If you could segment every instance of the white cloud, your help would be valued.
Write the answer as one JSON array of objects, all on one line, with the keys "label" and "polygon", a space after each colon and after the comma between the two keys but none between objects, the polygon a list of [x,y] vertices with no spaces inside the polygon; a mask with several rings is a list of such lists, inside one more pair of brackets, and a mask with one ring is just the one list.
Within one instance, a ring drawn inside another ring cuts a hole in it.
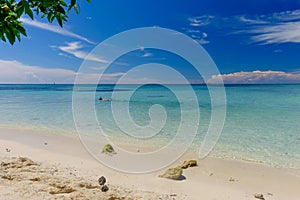
[{"label": "white cloud", "polygon": [[39,66],[34,66],[26,65],[17,61],[9,60],[0,60],[0,82],[3,83],[51,83],[55,82],[60,83],[65,83],[72,82],[74,79],[76,73],[74,71],[63,69],[54,68],[50,69],[38,67]]},{"label": "white cloud", "polygon": [[286,23],[281,23],[273,25],[269,25],[265,26],[257,27],[252,30],[248,31],[248,33],[254,33],[255,35],[250,37],[252,40],[263,44],[282,43],[292,42],[295,43],[299,43],[300,41],[300,22],[284,22]]},{"label": "white cloud", "polygon": [[226,84],[262,84],[293,83],[300,83],[300,74],[296,73],[290,73],[279,71],[273,71],[271,70],[267,71],[263,71],[255,70],[257,71],[247,72],[239,72],[227,74],[219,75],[215,75],[211,77],[211,79],[207,82],[210,84],[219,83],[220,78],[222,78],[225,85]]},{"label": "white cloud", "polygon": [[189,32],[192,33],[190,36],[192,38],[197,42],[202,45],[205,44],[207,44],[211,42],[206,39],[208,36],[208,34],[204,32],[200,32],[200,31],[198,32]]},{"label": "white cloud", "polygon": [[[200,31],[198,29],[208,25],[213,25],[216,29],[225,28],[234,29],[233,34],[244,34],[251,39],[251,42],[255,42],[261,44],[270,44],[293,43],[300,43],[300,9],[296,10],[289,10],[282,12],[278,12],[266,14],[258,15],[237,15],[224,18],[219,16],[205,15],[193,17],[188,18],[190,29],[186,29],[186,33],[190,35],[199,35]],[[203,39],[195,38],[194,39],[203,44],[207,43],[207,40]]]},{"label": "white cloud", "polygon": [[49,31],[62,35],[68,36],[71,37],[87,42],[91,44],[96,44],[85,37],[79,35],[71,32],[65,29],[58,26],[52,25],[47,23],[43,23],[36,20],[32,20],[28,18],[23,18],[23,17],[19,20],[26,25],[38,28]]},{"label": "white cloud", "polygon": [[[277,13],[273,13],[270,17],[269,15],[269,19],[273,20],[276,19],[274,20],[285,21],[289,21],[300,20],[300,10],[294,10],[290,11],[291,10],[282,12]],[[265,16],[260,16],[263,17]]]},{"label": "white cloud", "polygon": [[80,50],[81,48],[82,50],[83,46],[80,42],[69,42],[68,44],[67,42],[65,46],[52,46],[50,47],[55,48],[72,55],[76,57],[81,59],[85,59],[97,62],[104,63],[108,63],[108,61],[104,59],[97,55],[91,54],[89,54],[85,52]]},{"label": "white cloud", "polygon": [[253,19],[247,18],[247,17],[243,15],[244,16],[239,16],[237,17],[239,21],[243,22],[241,23],[252,24],[266,24],[269,22],[259,19]]},{"label": "white cloud", "polygon": [[152,53],[146,52],[141,56],[144,57],[152,57],[154,55]]},{"label": "white cloud", "polygon": [[214,18],[214,16],[210,15],[202,15],[204,16],[189,17],[188,20],[190,22],[190,26],[197,27],[209,25]]},{"label": "white cloud", "polygon": [[125,73],[119,72],[108,74],[98,74],[94,73],[86,74],[79,74],[76,72],[71,70],[56,68],[44,68],[37,66],[33,66],[24,64],[20,62],[13,60],[0,60],[0,84],[52,84],[53,82],[58,83],[68,83],[73,84],[76,76],[81,76],[81,83],[94,83],[101,75],[103,80],[107,83],[114,83],[118,78]]},{"label": "white cloud", "polygon": [[[242,24],[237,24],[236,27],[240,26],[240,31],[234,32],[237,34],[249,34],[252,41],[262,44],[272,44],[289,43],[287,42],[294,43],[300,43],[300,10],[295,10],[291,11],[288,11],[273,13],[267,15],[245,16],[235,16]],[[231,22],[234,23],[234,20]]]}]

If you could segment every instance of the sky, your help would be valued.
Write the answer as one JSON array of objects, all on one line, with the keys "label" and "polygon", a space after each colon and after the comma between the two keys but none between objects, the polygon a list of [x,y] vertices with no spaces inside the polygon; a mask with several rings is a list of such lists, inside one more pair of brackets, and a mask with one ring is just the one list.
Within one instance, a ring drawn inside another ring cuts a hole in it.
[{"label": "sky", "polygon": [[[154,0],[150,1],[126,0],[121,1],[113,0],[109,1],[93,0],[89,3],[82,0],[80,4],[80,12],[77,16],[73,11],[69,16],[69,20],[61,29],[56,22],[50,24],[45,20],[36,15],[34,21],[25,16],[21,19],[27,30],[28,37],[23,37],[21,42],[17,42],[12,46],[8,43],[0,42],[0,83],[73,83],[83,61],[88,58],[97,67],[105,65],[107,61],[103,55],[89,54],[96,46],[105,40],[119,33],[132,29],[144,27],[160,27],[174,30],[185,34],[203,47],[214,61],[220,73],[214,74],[208,78],[208,83],[212,83],[220,77],[227,83],[300,83],[300,0],[226,0],[210,0],[191,0],[187,1],[179,0]],[[146,49],[142,46],[135,51],[119,57],[102,76],[105,83],[113,83],[136,66],[148,63],[158,63],[170,66],[186,76],[191,83],[198,83],[202,76],[195,72],[187,61],[169,52],[153,49]],[[147,74],[159,74],[163,77],[168,77],[168,72],[158,71],[154,66],[148,65],[144,73],[137,73],[128,79],[128,83],[155,81],[155,76],[147,78]],[[88,84],[90,77],[99,76],[96,71],[88,76],[85,80]],[[166,81],[172,82],[172,79]]]}]

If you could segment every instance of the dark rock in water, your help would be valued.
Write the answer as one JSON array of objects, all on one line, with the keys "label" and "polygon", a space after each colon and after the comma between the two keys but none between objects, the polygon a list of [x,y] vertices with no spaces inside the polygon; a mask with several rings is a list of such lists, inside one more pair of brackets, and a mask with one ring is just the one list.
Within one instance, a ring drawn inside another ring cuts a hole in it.
[{"label": "dark rock in water", "polygon": [[101,189],[102,192],[107,192],[109,190],[108,186],[104,185]]},{"label": "dark rock in water", "polygon": [[264,198],[263,194],[256,194],[258,193],[254,194],[254,197],[258,199],[264,200]]},{"label": "dark rock in water", "polygon": [[193,167],[197,166],[197,160],[187,160],[189,161],[184,161],[184,162],[181,166],[182,169],[185,169],[189,167]]},{"label": "dark rock in water", "polygon": [[179,166],[175,167],[177,168],[170,168],[167,170],[166,170],[164,174],[158,176],[161,177],[175,180],[179,180],[183,172],[181,167]]},{"label": "dark rock in water", "polygon": [[110,144],[107,144],[103,147],[102,152],[103,153],[112,154],[116,154],[116,153],[114,149]]},{"label": "dark rock in water", "polygon": [[101,185],[104,185],[106,182],[106,178],[103,176],[102,176],[98,179],[98,183]]}]

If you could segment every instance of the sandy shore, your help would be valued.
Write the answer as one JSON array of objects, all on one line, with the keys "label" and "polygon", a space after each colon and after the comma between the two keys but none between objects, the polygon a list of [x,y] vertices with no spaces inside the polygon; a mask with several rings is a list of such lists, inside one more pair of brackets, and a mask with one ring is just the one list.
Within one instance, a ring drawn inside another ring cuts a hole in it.
[{"label": "sandy shore", "polygon": [[[186,179],[179,181],[171,180],[157,177],[164,171],[139,175],[121,173],[104,166],[91,157],[83,147],[79,139],[60,135],[43,133],[31,130],[20,130],[4,128],[0,128],[0,156],[1,160],[0,179],[0,199],[107,199],[196,199],[218,199],[222,200],[229,199],[255,199],[253,194],[262,193],[266,200],[299,199],[300,170],[278,169],[260,164],[213,158],[209,158],[199,161],[199,166],[184,170],[183,174]],[[103,193],[97,181],[102,175],[106,177],[109,190]],[[197,158],[197,155],[186,154],[171,166],[180,165],[184,160]]]}]

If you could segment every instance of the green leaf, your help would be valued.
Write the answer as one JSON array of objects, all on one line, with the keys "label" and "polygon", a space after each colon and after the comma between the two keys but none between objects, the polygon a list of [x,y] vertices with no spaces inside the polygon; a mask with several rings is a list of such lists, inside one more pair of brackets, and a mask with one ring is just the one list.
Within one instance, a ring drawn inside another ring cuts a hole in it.
[{"label": "green leaf", "polygon": [[19,23],[16,28],[17,28],[19,32],[25,36],[27,36],[26,30],[25,29],[22,23]]},{"label": "green leaf", "polygon": [[6,42],[6,37],[5,39],[4,33],[0,33],[0,37],[2,41]]},{"label": "green leaf", "polygon": [[21,1],[17,4],[16,11],[17,17],[20,18],[24,11],[23,1]]},{"label": "green leaf", "polygon": [[25,7],[25,12],[33,21],[33,13],[31,9],[29,8],[31,7]]},{"label": "green leaf", "polygon": [[62,18],[61,14],[58,14],[56,17],[57,20],[60,26],[63,27]]},{"label": "green leaf", "polygon": [[63,6],[67,6],[67,4],[64,0],[60,0],[60,4]]},{"label": "green leaf", "polygon": [[5,33],[5,34],[11,45],[13,45],[15,41],[15,37],[11,32],[7,30]]},{"label": "green leaf", "polygon": [[54,17],[53,13],[49,13],[47,17],[47,19],[49,22],[53,22],[54,18]]}]

